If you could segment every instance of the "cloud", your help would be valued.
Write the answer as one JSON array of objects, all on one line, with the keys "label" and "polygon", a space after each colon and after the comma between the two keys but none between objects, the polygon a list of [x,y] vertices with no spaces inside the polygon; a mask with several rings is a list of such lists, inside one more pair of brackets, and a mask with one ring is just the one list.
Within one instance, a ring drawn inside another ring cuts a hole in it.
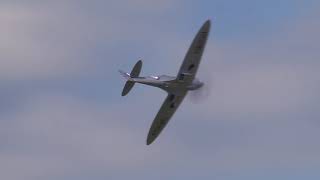
[{"label": "cloud", "polygon": [[320,76],[318,69],[320,63],[316,60],[320,58],[319,47],[316,42],[318,37],[315,33],[320,27],[316,20],[319,15],[313,15],[306,20],[300,19],[291,24],[281,27],[277,34],[272,33],[270,36],[254,40],[248,40],[248,42],[215,42],[214,33],[212,34],[207,51],[205,53],[199,75],[204,81],[211,81],[211,95],[203,105],[201,105],[205,112],[212,112],[211,109],[216,113],[222,112],[239,114],[254,113],[290,113],[302,110],[310,104],[316,105],[320,102],[316,101],[318,95]]},{"label": "cloud", "polygon": [[[76,61],[79,57],[77,52],[81,52],[81,45],[74,40],[81,38],[68,32],[69,25],[64,27],[64,32],[57,32],[59,29],[52,27],[55,19],[50,19],[51,14],[41,10],[35,11],[38,7],[33,8],[16,5],[5,5],[1,7],[1,18],[2,26],[0,34],[2,40],[0,44],[1,50],[1,63],[0,74],[2,80],[37,78],[42,78],[48,76],[54,76],[69,75],[80,69],[84,66],[84,62]],[[58,42],[59,39],[63,41]]]},{"label": "cloud", "polygon": [[[186,115],[179,115],[184,121],[183,128],[176,127],[181,135],[177,137],[188,153],[194,155],[190,169],[205,168],[196,170],[200,172],[213,172],[241,174],[245,172],[272,170],[289,171],[302,171],[319,167],[320,160],[318,156],[320,145],[316,140],[319,135],[318,113],[315,109],[319,109],[320,74],[318,70],[320,64],[317,60],[320,56],[317,41],[318,37],[316,32],[320,27],[316,20],[320,16],[312,14],[312,18],[303,18],[283,27],[279,27],[280,31],[254,40],[227,42],[216,42],[213,33],[199,72],[199,77],[204,80],[212,81],[211,96],[202,103],[196,105],[186,104],[182,110]],[[196,128],[201,128],[201,132],[194,133]]]},{"label": "cloud", "polygon": [[[292,63],[277,64],[263,63],[259,64],[248,62],[250,63],[239,64],[235,65],[229,64],[228,65],[216,63],[210,67],[214,68],[212,73],[203,73],[203,78],[209,78],[205,76],[212,76],[211,89],[211,95],[203,106],[209,107],[215,110],[217,112],[250,113],[264,113],[287,112],[292,112],[303,108],[306,104],[312,102],[318,88],[319,74],[316,67],[318,65],[299,65]],[[250,58],[256,59],[259,56],[251,56]],[[207,109],[206,107],[205,112],[212,112]],[[220,59],[219,62],[229,59]],[[215,67],[221,67],[215,71]],[[289,59],[291,57],[285,57]]]},{"label": "cloud", "polygon": [[[48,2],[24,4],[25,3],[3,3],[1,7],[0,18],[2,27],[0,31],[0,36],[1,40],[0,45],[0,80],[22,80],[33,79],[62,78],[83,75],[98,69],[94,66],[106,61],[110,63],[111,61],[105,58],[113,58],[115,53],[110,57],[110,53],[121,44],[132,41],[134,36],[140,36],[141,42],[145,39],[149,39],[156,29],[147,22],[153,22],[152,18],[149,18],[151,13],[160,16],[163,12],[172,11],[176,1],[162,1],[155,4],[148,1],[140,0],[138,1],[128,1],[124,2],[114,1],[102,2],[96,1],[88,3],[81,1],[76,3],[70,2]],[[103,47],[108,54],[101,53]],[[100,16],[103,11],[104,15]]]},{"label": "cloud", "polygon": [[[113,174],[125,170],[129,172],[136,170],[140,170],[148,166],[157,166],[162,162],[167,161],[175,155],[168,152],[170,145],[170,151],[174,148],[174,144],[162,144],[161,149],[149,149],[145,144],[146,132],[141,134],[141,125],[138,129],[127,125],[129,120],[138,120],[131,118],[130,114],[134,114],[129,107],[133,104],[112,107],[110,106],[98,106],[77,100],[71,96],[59,95],[40,95],[29,97],[33,100],[27,101],[24,105],[22,110],[9,118],[1,122],[1,144],[6,146],[0,149],[2,160],[0,166],[5,173],[1,173],[1,178],[12,179],[31,179],[63,176],[84,170],[85,174],[94,173],[100,173]],[[125,109],[125,114],[120,110]],[[159,154],[154,157],[154,153]]]}]

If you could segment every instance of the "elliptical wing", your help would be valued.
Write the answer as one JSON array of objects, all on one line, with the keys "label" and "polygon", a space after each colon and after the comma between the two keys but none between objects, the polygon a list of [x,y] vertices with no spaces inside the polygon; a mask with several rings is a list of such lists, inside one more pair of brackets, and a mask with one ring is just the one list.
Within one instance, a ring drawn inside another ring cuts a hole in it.
[{"label": "elliptical wing", "polygon": [[205,47],[209,34],[211,24],[210,20],[207,20],[200,29],[194,39],[188,51],[180,68],[179,72],[177,76],[179,80],[183,80],[187,83],[191,83],[193,80],[197,72],[201,59],[202,55],[204,51]]},{"label": "elliptical wing", "polygon": [[151,144],[159,135],[175,112],[183,100],[187,92],[184,93],[184,94],[177,96],[173,94],[168,94],[168,95],[162,105],[153,122],[150,128],[147,139],[147,145]]}]

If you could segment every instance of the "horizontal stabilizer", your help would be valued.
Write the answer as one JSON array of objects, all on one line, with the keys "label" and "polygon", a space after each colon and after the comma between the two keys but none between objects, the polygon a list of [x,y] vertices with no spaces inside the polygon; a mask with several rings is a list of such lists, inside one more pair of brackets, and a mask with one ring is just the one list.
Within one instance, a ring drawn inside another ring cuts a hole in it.
[{"label": "horizontal stabilizer", "polygon": [[124,96],[128,94],[134,85],[136,83],[132,81],[127,81],[124,87],[122,92],[122,96]]},{"label": "horizontal stabilizer", "polygon": [[141,73],[142,66],[142,62],[140,59],[135,65],[132,70],[130,74],[123,71],[119,70],[120,74],[126,79],[127,79],[127,81],[124,87],[122,92],[122,96],[124,96],[128,94],[134,85],[135,83],[133,78],[135,78],[139,77],[140,71]]},{"label": "horizontal stabilizer", "polygon": [[142,66],[142,62],[140,59],[135,65],[130,74],[131,79],[132,78],[134,78],[138,77],[141,71]]}]

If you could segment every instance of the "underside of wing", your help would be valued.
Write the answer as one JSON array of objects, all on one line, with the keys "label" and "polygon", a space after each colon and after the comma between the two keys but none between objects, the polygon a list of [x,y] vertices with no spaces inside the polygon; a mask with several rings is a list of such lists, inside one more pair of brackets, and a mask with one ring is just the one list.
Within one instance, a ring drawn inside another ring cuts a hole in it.
[{"label": "underside of wing", "polygon": [[179,72],[177,76],[179,80],[183,80],[187,82],[192,82],[195,76],[198,69],[205,46],[209,35],[210,28],[211,24],[209,20],[204,23],[204,24],[200,29],[196,36],[195,37],[188,51],[180,68]]},{"label": "underside of wing", "polygon": [[177,96],[173,94],[168,94],[158,113],[155,118],[150,128],[147,139],[147,145],[151,144],[159,135],[175,112],[183,100],[187,92],[186,92],[181,95]]}]

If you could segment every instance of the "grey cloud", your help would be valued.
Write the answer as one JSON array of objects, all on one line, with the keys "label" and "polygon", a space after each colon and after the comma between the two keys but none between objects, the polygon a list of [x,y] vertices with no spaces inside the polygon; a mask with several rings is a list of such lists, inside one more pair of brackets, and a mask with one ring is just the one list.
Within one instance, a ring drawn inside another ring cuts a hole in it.
[{"label": "grey cloud", "polygon": [[1,30],[1,52],[1,79],[7,80],[16,79],[38,78],[41,76],[50,76],[65,74],[84,65],[79,62],[75,62],[75,57],[76,55],[74,50],[67,47],[66,44],[57,44],[51,39],[47,37],[54,29],[49,27],[52,22],[48,18],[48,14],[40,11],[35,11],[31,8],[16,6],[1,6],[1,16],[3,28]]},{"label": "grey cloud", "polygon": [[242,42],[223,43],[214,42],[214,45],[210,44],[208,48],[199,74],[205,81],[208,75],[211,82],[212,95],[203,106],[206,112],[210,112],[208,108],[216,109],[215,112],[252,113],[270,113],[285,112],[290,113],[305,109],[309,105],[318,106],[318,95],[320,76],[318,69],[320,64],[317,60],[320,56],[318,49],[316,32],[320,27],[316,20],[318,15],[313,14],[304,21],[304,19],[299,19],[288,25],[279,28],[280,32],[254,41]]},{"label": "grey cloud", "polygon": [[[152,34],[156,30],[150,24],[158,24],[149,16],[152,14],[160,16],[163,12],[172,11],[172,7],[176,6],[176,1],[170,1],[152,2],[140,0],[138,1],[128,1],[124,2],[114,1],[103,2],[95,1],[88,3],[84,1],[80,1],[76,3],[68,2],[47,2],[25,4],[13,3],[3,3],[0,16],[2,28],[0,34],[1,60],[2,58],[0,70],[1,79],[7,80],[16,79],[43,79],[47,77],[67,77],[79,74],[87,74],[96,70],[95,65],[102,63],[102,59],[109,62],[111,61],[104,58],[113,58],[117,55],[110,50],[120,46],[120,42],[130,42],[135,39],[131,36],[139,36],[145,39],[150,39]],[[103,54],[103,57],[97,57],[100,51],[96,51],[104,46],[105,50],[109,54]]]},{"label": "grey cloud", "polygon": [[[212,92],[210,98],[198,105],[187,104],[181,111],[186,114],[179,117],[185,120],[184,128],[176,127],[181,134],[178,138],[190,155],[195,154],[193,164],[189,168],[205,167],[204,172],[219,172],[240,174],[244,172],[261,171],[268,169],[295,170],[318,169],[320,161],[318,154],[320,146],[317,140],[319,136],[319,119],[319,112],[313,109],[319,109],[319,70],[320,63],[316,60],[320,55],[318,50],[316,29],[320,27],[317,22],[301,19],[291,24],[281,28],[286,29],[279,33],[253,41],[224,43],[214,42],[215,46],[209,45],[200,70],[200,77],[204,79],[210,75],[213,79]],[[194,128],[201,128],[201,133],[188,133],[195,132]],[[318,15],[313,14],[312,19],[317,19]],[[295,26],[300,28],[292,30]],[[191,138],[191,142],[185,139]]]},{"label": "grey cloud", "polygon": [[[158,167],[163,161],[168,161],[174,157],[178,151],[172,153],[171,151],[176,148],[174,144],[166,144],[159,149],[155,148],[151,149],[146,148],[145,141],[145,133],[131,126],[126,125],[129,121],[138,121],[130,117],[135,113],[129,108],[133,104],[112,107],[97,106],[86,102],[82,102],[70,96],[49,94],[47,95],[31,96],[32,100],[25,103],[22,110],[16,113],[16,115],[1,122],[1,144],[5,146],[0,150],[2,159],[0,166],[5,173],[0,174],[2,178],[11,179],[32,179],[65,176],[69,174],[74,176],[80,173],[82,169],[84,174],[101,173],[112,175],[124,170],[131,172],[138,170],[140,171],[147,166]],[[127,105],[124,115],[120,109],[124,109]]]}]

